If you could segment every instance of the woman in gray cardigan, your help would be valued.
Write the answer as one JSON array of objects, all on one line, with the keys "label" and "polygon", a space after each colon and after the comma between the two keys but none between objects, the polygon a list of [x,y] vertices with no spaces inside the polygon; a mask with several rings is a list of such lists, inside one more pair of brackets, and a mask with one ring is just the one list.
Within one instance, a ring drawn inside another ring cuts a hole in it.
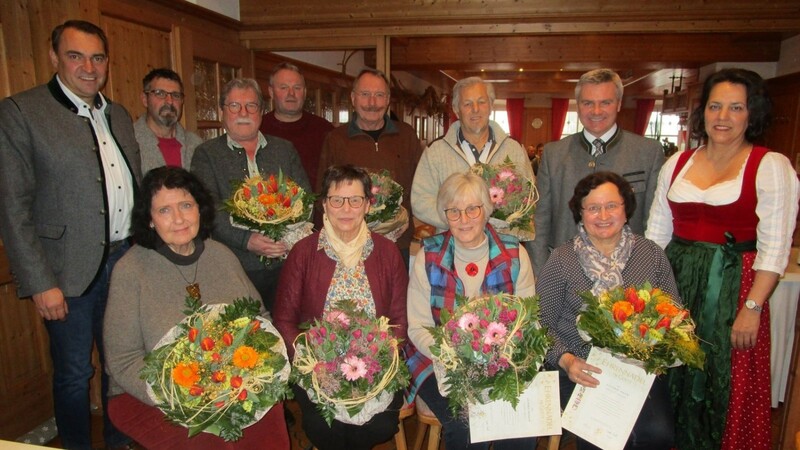
[{"label": "woman in gray cardigan", "polygon": [[245,429],[242,439],[229,443],[214,435],[202,433],[188,439],[188,429],[169,423],[147,394],[145,382],[139,376],[145,357],[168,331],[183,319],[187,294],[208,303],[229,303],[240,296],[261,299],[237,259],[227,247],[209,238],[214,216],[213,202],[208,192],[195,176],[181,168],[163,167],[151,170],[144,178],[140,195],[135,204],[132,217],[132,233],[136,243],[117,264],[112,276],[105,322],[106,370],[110,378],[108,410],[110,418],[116,427],[148,449],[186,448],[199,449],[228,449],[263,448],[268,441],[270,448],[286,449],[290,448],[282,403],[278,403],[258,422]]}]

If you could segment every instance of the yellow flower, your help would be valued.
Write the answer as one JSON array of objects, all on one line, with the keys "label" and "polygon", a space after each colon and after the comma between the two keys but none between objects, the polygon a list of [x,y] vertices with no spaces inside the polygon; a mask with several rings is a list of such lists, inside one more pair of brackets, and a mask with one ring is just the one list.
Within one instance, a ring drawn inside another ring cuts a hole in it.
[{"label": "yellow flower", "polygon": [[252,347],[246,346],[242,346],[237,348],[233,355],[233,362],[234,366],[241,368],[251,368],[255,367],[259,360],[259,356],[257,352]]}]

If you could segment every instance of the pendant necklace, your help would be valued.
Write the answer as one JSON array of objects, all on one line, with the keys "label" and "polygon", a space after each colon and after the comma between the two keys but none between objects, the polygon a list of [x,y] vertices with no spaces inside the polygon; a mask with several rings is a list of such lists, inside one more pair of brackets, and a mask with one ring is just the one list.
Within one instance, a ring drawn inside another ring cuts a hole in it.
[{"label": "pendant necklace", "polygon": [[201,298],[201,294],[199,285],[196,281],[198,268],[199,264],[199,258],[194,264],[195,268],[193,277],[191,282],[186,278],[181,270],[178,265],[173,262],[173,264],[180,274],[183,279],[187,284],[185,288],[188,295],[193,299],[199,301]]}]

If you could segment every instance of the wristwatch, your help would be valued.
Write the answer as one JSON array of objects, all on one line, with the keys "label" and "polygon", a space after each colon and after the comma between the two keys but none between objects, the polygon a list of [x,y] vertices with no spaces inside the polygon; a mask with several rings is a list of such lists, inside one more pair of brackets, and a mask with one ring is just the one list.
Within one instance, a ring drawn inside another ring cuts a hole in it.
[{"label": "wristwatch", "polygon": [[759,313],[761,312],[763,308],[757,304],[754,300],[748,298],[744,304],[744,306],[748,309]]}]

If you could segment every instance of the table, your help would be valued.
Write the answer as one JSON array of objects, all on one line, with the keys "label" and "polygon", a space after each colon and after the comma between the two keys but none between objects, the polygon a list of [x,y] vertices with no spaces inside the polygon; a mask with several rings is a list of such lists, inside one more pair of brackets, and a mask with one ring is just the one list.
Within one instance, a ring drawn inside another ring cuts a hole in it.
[{"label": "table", "polygon": [[787,381],[789,373],[795,332],[795,322],[797,314],[798,300],[800,296],[800,265],[798,265],[799,248],[794,247],[791,252],[790,259],[785,274],[781,277],[775,290],[769,301],[771,326],[770,332],[771,344],[771,404],[773,408],[777,408],[780,402],[784,400],[787,388]]}]

